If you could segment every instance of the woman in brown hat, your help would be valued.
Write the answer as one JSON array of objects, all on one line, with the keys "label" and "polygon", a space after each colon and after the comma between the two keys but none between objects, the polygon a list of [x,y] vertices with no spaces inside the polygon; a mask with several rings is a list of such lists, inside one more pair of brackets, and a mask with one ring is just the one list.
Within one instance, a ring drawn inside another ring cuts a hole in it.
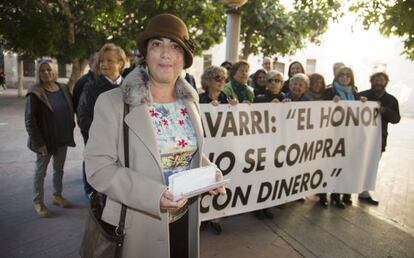
[{"label": "woman in brown hat", "polygon": [[[123,248],[123,257],[199,257],[199,197],[174,201],[172,195],[168,190],[168,176],[177,172],[211,164],[203,155],[203,131],[198,110],[198,94],[180,75],[182,70],[191,66],[193,59],[194,44],[190,40],[186,26],[178,17],[168,14],[162,14],[152,18],[138,38],[138,48],[145,57],[147,68],[137,67],[125,78],[120,88],[103,93],[96,102],[94,118],[90,131],[90,136],[85,152],[88,181],[95,189],[107,195],[107,199],[101,219],[112,225],[117,225],[119,221],[121,203],[127,205],[125,237]],[[124,120],[129,130],[129,168],[124,167],[122,123],[124,103],[129,104],[130,110]],[[224,186],[210,192],[213,194],[225,193]],[[218,180],[223,175],[218,171]]]}]

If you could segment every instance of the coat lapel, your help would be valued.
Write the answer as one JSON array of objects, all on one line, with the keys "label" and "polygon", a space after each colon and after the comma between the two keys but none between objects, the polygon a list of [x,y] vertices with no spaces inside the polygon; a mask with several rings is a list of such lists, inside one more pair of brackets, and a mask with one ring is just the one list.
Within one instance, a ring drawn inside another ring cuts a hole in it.
[{"label": "coat lapel", "polygon": [[156,140],[156,137],[154,132],[152,123],[148,114],[149,110],[147,104],[143,104],[132,108],[130,112],[126,115],[125,120],[126,123],[130,129],[144,144],[150,152],[155,160],[159,168],[162,172],[160,159],[160,154]]}]

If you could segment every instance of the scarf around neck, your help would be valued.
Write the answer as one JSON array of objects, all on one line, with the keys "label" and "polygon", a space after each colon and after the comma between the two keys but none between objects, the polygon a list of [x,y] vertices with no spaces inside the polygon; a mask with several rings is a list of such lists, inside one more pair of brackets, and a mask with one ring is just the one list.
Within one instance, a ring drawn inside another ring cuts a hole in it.
[{"label": "scarf around neck", "polygon": [[334,82],[334,87],[337,92],[342,100],[355,100],[355,98],[352,90],[352,86],[344,86],[337,82]]},{"label": "scarf around neck", "polygon": [[248,90],[246,85],[242,84],[235,80],[231,80],[231,85],[233,89],[237,96],[239,102],[243,102],[244,100],[248,100]]}]

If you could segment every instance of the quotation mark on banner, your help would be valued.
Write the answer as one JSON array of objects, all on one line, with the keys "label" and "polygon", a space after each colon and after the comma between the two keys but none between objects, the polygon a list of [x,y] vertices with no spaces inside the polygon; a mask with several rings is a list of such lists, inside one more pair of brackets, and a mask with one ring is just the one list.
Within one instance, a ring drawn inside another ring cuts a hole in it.
[{"label": "quotation mark on banner", "polygon": [[340,174],[342,170],[342,168],[336,169],[336,168],[332,171],[331,176],[332,178],[333,176],[338,177]]},{"label": "quotation mark on banner", "polygon": [[286,118],[289,119],[294,119],[296,112],[296,108],[295,110],[294,108],[292,113],[292,109],[289,109],[288,113]]}]

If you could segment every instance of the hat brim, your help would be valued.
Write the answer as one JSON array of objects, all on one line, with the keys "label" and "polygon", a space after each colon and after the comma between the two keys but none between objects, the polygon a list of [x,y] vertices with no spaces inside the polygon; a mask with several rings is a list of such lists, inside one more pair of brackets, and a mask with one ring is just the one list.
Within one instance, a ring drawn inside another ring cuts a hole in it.
[{"label": "hat brim", "polygon": [[138,48],[140,51],[146,55],[147,51],[146,51],[148,39],[149,40],[153,38],[168,38],[179,44],[184,50],[184,59],[185,63],[184,65],[184,69],[190,68],[193,62],[193,57],[192,53],[188,47],[184,43],[181,39],[170,33],[166,31],[150,32],[142,31],[138,36],[137,42]]}]

